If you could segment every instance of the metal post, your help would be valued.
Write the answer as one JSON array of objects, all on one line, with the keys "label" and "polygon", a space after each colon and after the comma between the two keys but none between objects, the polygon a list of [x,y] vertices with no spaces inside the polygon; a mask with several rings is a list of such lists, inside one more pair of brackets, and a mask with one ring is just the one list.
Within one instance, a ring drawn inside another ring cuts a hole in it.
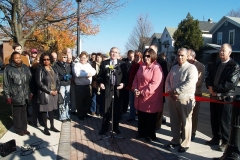
[{"label": "metal post", "polygon": [[78,4],[77,13],[77,56],[81,55],[80,54],[80,4],[81,0],[76,0]]}]

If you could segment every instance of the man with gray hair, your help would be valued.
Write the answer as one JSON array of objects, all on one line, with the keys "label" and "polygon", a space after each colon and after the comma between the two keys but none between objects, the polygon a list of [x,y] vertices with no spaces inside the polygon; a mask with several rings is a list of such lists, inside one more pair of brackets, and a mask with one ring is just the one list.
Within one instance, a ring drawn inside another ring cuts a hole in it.
[{"label": "man with gray hair", "polygon": [[[220,47],[219,55],[220,61],[214,64],[209,73],[206,79],[206,86],[209,91],[211,100],[212,99],[218,100],[222,102],[229,102],[233,101],[235,89],[239,81],[239,70],[240,70],[239,66],[235,61],[230,58],[232,51],[232,46],[226,43]],[[223,104],[210,102],[210,118],[213,137],[211,140],[206,142],[207,145],[219,145],[220,141],[222,142],[218,149],[221,151],[225,151],[230,135],[232,107],[230,103]]]},{"label": "man with gray hair", "polygon": [[[188,62],[196,66],[196,67],[198,71],[198,80],[196,86],[195,96],[202,96],[202,85],[204,81],[205,70],[205,66],[203,64],[196,60],[196,54],[194,50],[190,49],[188,51]],[[198,115],[200,106],[200,102],[198,101],[197,101],[193,110],[192,121],[192,133],[191,140],[194,140],[195,138],[198,122]]]},{"label": "man with gray hair", "polygon": [[[188,53],[186,48],[180,48],[177,54],[177,58],[178,64],[174,65],[170,71],[166,79],[165,88],[166,93],[169,93],[169,97],[168,100],[170,117],[171,129],[173,137],[170,143],[166,146],[170,148],[181,145],[177,151],[181,153],[186,152],[190,146],[192,129],[192,116],[193,108],[195,105],[195,96],[194,96],[196,88],[196,84],[198,79],[198,73],[196,67],[192,64],[187,61]],[[182,142],[180,136],[180,130],[182,127]]]}]

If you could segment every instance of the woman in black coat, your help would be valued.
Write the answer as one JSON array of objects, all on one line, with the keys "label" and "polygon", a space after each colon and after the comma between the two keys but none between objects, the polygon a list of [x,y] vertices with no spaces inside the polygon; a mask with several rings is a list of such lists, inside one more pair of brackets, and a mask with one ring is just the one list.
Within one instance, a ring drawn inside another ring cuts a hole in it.
[{"label": "woman in black coat", "polygon": [[58,77],[58,73],[52,68],[53,58],[51,54],[49,53],[43,53],[40,58],[40,62],[41,66],[38,67],[35,77],[36,78],[36,82],[38,86],[38,102],[40,105],[39,109],[42,114],[42,116],[44,127],[44,134],[49,135],[50,135],[50,133],[47,127],[47,112],[49,117],[50,123],[51,125],[50,130],[55,132],[59,132],[54,126],[54,119],[53,121],[54,115],[54,111],[52,110],[56,110],[58,105],[58,95],[60,87],[60,82]]},{"label": "woman in black coat", "polygon": [[18,52],[13,52],[10,58],[10,64],[5,67],[4,74],[3,89],[6,97],[7,99],[7,103],[12,105],[13,106],[12,110],[13,120],[13,127],[16,133],[22,136],[30,133],[27,129],[27,101],[29,97],[30,88],[29,88],[31,80],[31,74],[29,69],[26,65],[22,63],[21,56],[22,55]]},{"label": "woman in black coat", "polygon": [[64,103],[59,105],[59,120],[63,122],[70,121],[71,121],[69,113],[70,99],[70,89],[72,74],[71,68],[70,64],[66,63],[67,62],[68,54],[63,52],[58,55],[58,61],[55,63],[54,68],[56,68],[57,71],[59,76],[60,84],[60,92],[63,98],[64,102]]}]

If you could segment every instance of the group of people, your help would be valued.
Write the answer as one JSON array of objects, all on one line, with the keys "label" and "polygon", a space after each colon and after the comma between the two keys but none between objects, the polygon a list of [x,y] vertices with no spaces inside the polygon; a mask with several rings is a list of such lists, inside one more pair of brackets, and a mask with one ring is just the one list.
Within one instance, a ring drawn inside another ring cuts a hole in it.
[{"label": "group of people", "polygon": [[[72,54],[67,50],[57,54],[43,53],[36,56],[30,68],[24,64],[22,56],[18,50],[14,50],[9,60],[9,64],[4,71],[4,91],[7,98],[7,102],[12,105],[13,110],[14,130],[20,135],[28,134],[26,116],[27,104],[32,98],[33,114],[33,124],[37,126],[40,120],[43,122],[44,129],[43,133],[47,135],[51,135],[47,126],[47,118],[50,118],[50,131],[59,132],[54,126],[53,118],[55,109],[59,109],[59,118],[62,122],[71,121],[69,111],[69,106],[73,113],[77,114],[79,119],[83,120],[97,114],[101,114],[103,118],[101,128],[98,135],[103,135],[108,131],[111,118],[113,125],[113,132],[120,135],[119,124],[122,115],[127,112],[128,104],[130,107],[129,122],[134,121],[137,114],[138,118],[138,130],[136,138],[144,138],[148,141],[152,141],[156,139],[156,129],[161,127],[163,116],[163,109],[164,103],[167,98],[170,117],[171,130],[173,138],[167,147],[173,147],[180,146],[178,152],[186,152],[190,146],[190,142],[195,139],[197,127],[200,102],[195,102],[195,96],[201,96],[205,73],[205,68],[203,64],[196,60],[196,54],[192,49],[180,48],[177,53],[177,63],[170,68],[164,53],[158,54],[158,49],[156,45],[152,45],[142,53],[137,51],[129,50],[127,54],[127,58],[120,60],[120,53],[118,48],[114,47],[110,48],[110,59],[105,59],[101,53],[93,53],[90,58],[87,52],[83,51],[76,59],[72,60]],[[219,52],[220,61],[213,65],[206,79],[206,85],[212,98],[221,101],[232,101],[234,96],[234,91],[239,79],[239,65],[230,58],[232,47],[228,44],[223,44]],[[230,132],[231,112],[231,104],[210,103],[211,124],[213,135],[211,140],[206,142],[207,145],[219,145],[221,140],[220,150],[225,151]],[[169,95],[166,99],[163,95],[164,92]],[[42,116],[38,116],[40,111]]]}]

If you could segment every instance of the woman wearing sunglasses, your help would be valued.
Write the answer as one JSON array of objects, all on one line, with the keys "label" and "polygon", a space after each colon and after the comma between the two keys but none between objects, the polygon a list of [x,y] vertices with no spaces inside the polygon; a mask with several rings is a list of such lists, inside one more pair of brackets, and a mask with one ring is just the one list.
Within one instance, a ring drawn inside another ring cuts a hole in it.
[{"label": "woman wearing sunglasses", "polygon": [[52,111],[57,109],[58,101],[58,92],[60,88],[60,82],[59,80],[57,71],[52,68],[53,58],[51,54],[49,53],[43,53],[40,58],[40,65],[36,73],[36,82],[38,86],[38,102],[40,105],[39,109],[42,114],[42,116],[44,127],[44,132],[42,132],[46,135],[50,135],[49,128],[48,130],[47,123],[47,114],[48,114],[50,122],[51,125],[50,130],[54,132],[60,132],[54,126],[54,119],[53,121],[54,115],[54,111]]},{"label": "woman wearing sunglasses", "polygon": [[156,127],[157,114],[162,110],[162,106],[158,104],[162,104],[162,100],[163,92],[163,88],[164,78],[161,66],[156,62],[157,58],[157,54],[152,48],[145,50],[143,57],[144,63],[140,66],[136,75],[133,82],[132,88],[135,94],[135,101],[134,103],[135,107],[138,111],[138,134],[135,138],[140,138],[145,137],[146,141],[151,141],[156,139],[155,127]]},{"label": "woman wearing sunglasses", "polygon": [[71,121],[69,113],[70,99],[70,90],[71,80],[72,76],[71,67],[69,63],[67,63],[67,57],[68,59],[67,52],[63,52],[58,55],[58,60],[54,66],[56,69],[57,70],[60,82],[60,92],[63,98],[64,102],[64,103],[59,105],[59,120],[63,122]]}]

